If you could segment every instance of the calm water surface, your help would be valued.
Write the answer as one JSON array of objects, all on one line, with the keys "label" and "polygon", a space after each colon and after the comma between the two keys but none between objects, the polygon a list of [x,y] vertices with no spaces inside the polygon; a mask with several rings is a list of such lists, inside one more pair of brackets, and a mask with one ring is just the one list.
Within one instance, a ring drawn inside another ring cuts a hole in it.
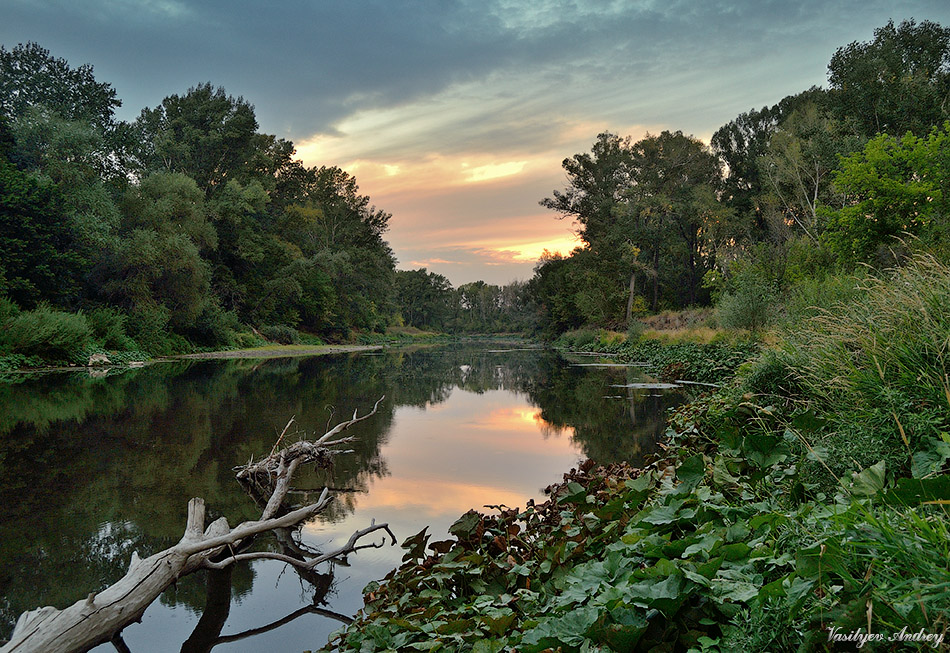
[{"label": "calm water surface", "polygon": [[[233,526],[260,513],[235,480],[232,467],[269,452],[279,432],[293,415],[300,431],[320,434],[357,408],[364,411],[385,394],[378,414],[349,431],[358,437],[353,454],[337,458],[333,471],[299,475],[296,487],[318,491],[326,484],[340,491],[331,510],[304,526],[299,538],[305,545],[326,550],[340,545],[372,519],[388,522],[400,541],[427,526],[436,539],[444,539],[447,527],[468,509],[492,505],[522,506],[582,459],[638,462],[656,449],[666,408],[681,400],[675,393],[614,386],[645,380],[639,368],[592,366],[591,360],[569,361],[552,352],[465,346],[302,358],[164,363],[97,379],[85,373],[60,374],[0,387],[0,639],[8,638],[18,613],[42,605],[65,606],[122,577],[133,551],[144,557],[179,541],[189,497],[203,496],[213,518],[225,514]],[[141,623],[128,627],[122,635],[132,651],[298,651],[320,648],[340,625],[332,613],[351,616],[362,606],[361,589],[400,563],[402,549],[389,546],[357,552],[346,565],[326,566],[304,577],[277,561],[237,565],[231,572],[188,576],[148,609]],[[282,544],[268,535],[257,546],[279,551]]]}]

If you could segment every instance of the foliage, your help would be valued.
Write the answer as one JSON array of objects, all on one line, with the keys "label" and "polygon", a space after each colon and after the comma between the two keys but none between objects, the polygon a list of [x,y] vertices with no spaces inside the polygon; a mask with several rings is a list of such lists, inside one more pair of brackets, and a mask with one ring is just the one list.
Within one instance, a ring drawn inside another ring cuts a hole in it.
[{"label": "foliage", "polygon": [[705,383],[718,383],[731,377],[740,366],[758,353],[760,345],[752,340],[740,340],[733,342],[716,342],[705,344],[690,342],[666,344],[654,339],[635,340],[605,337],[607,333],[588,330],[579,330],[565,334],[555,343],[557,347],[571,351],[583,351],[603,353],[620,362],[639,362],[648,364],[650,370],[665,381],[683,380]]},{"label": "foliage", "polygon": [[444,328],[452,308],[451,283],[444,276],[429,272],[424,268],[416,270],[396,272],[395,283],[397,298],[405,324],[422,329],[427,327]]},{"label": "foliage", "polygon": [[[950,401],[946,362],[947,334],[950,330],[950,268],[930,255],[919,254],[908,265],[882,277],[871,277],[865,282],[860,296],[833,306],[801,324],[789,337],[788,346],[799,380],[819,409],[833,414],[837,434],[829,437],[831,443],[860,451],[861,447],[846,444],[860,435],[865,448],[903,452],[902,467],[922,465],[939,450],[950,425],[946,416]],[[867,454],[859,451],[850,457],[867,462]]]},{"label": "foliage", "polygon": [[0,113],[9,116],[20,116],[30,107],[41,105],[57,113],[66,120],[87,120],[102,130],[113,125],[113,113],[121,104],[114,89],[108,84],[95,81],[92,65],[85,64],[73,70],[64,59],[52,57],[49,51],[35,43],[19,44],[8,51],[0,45]]},{"label": "foliage", "polygon": [[262,325],[259,329],[262,336],[268,340],[282,344],[295,344],[299,342],[299,333],[293,328],[281,325]]},{"label": "foliage", "polygon": [[118,310],[108,307],[100,307],[90,311],[86,314],[87,320],[91,329],[93,338],[101,347],[107,350],[129,350],[137,348],[135,344],[128,336],[126,330],[127,316]]},{"label": "foliage", "polygon": [[896,239],[910,233],[934,244],[946,243],[948,236],[945,222],[950,206],[950,121],[939,129],[935,127],[926,137],[906,136],[900,139],[884,134],[872,139],[863,150],[843,159],[840,168],[835,174],[835,185],[851,199],[848,205],[836,211],[828,211],[829,223],[824,238],[842,260],[852,263],[868,263],[879,266],[881,262],[891,263],[895,260],[886,250],[901,246]]},{"label": "foliage", "polygon": [[597,331],[589,329],[579,329],[577,330],[569,331],[561,335],[555,343],[555,346],[565,349],[569,351],[584,350],[601,344],[598,339],[598,335]]},{"label": "foliage", "polygon": [[717,305],[718,325],[728,329],[746,329],[755,332],[769,325],[773,319],[777,294],[775,286],[751,267],[744,267],[739,269],[731,281],[729,289],[721,296]]},{"label": "foliage", "polygon": [[254,160],[257,123],[252,106],[241,98],[230,97],[222,87],[215,88],[209,83],[190,88],[186,94],[168,96],[155,109],[144,109],[134,127],[140,148],[136,155],[143,171],[165,169],[188,176],[206,193],[222,187],[232,177],[240,181],[247,177],[249,163]]},{"label": "foliage", "polygon": [[88,321],[82,313],[69,313],[55,310],[46,305],[40,305],[35,310],[22,312],[7,320],[3,325],[5,331],[4,339],[11,353],[39,357],[45,364],[86,364],[82,354],[91,343],[93,334]]},{"label": "foliage", "polygon": [[[849,632],[864,623],[873,632],[947,628],[948,515],[926,507],[891,508],[882,503],[884,485],[876,469],[866,470],[840,489],[835,506],[789,502],[787,493],[798,478],[786,443],[779,444],[746,442],[713,456],[680,454],[654,471],[639,472],[623,467],[593,469],[590,461],[547,490],[551,497],[539,506],[529,502],[525,510],[498,507],[498,515],[464,514],[450,529],[451,539],[432,543],[426,529],[404,541],[403,566],[365,588],[365,606],[356,623],[338,632],[324,650],[353,651],[411,650],[494,651],[615,651],[678,650],[730,651],[750,642],[769,650],[812,649],[827,641],[827,630],[833,627]],[[934,583],[916,583],[919,568]]]},{"label": "foliage", "polygon": [[829,103],[833,111],[843,120],[853,121],[859,133],[868,138],[884,132],[899,137],[910,132],[922,137],[933,127],[950,118],[946,99],[950,93],[950,30],[930,21],[906,20],[895,26],[892,20],[874,31],[874,39],[868,43],[854,42],[837,50],[827,67],[830,86]]},{"label": "foliage", "polygon": [[134,307],[129,313],[129,317],[126,327],[128,334],[141,348],[152,356],[160,356],[186,352],[190,350],[190,346],[180,338],[176,339],[169,331],[170,310],[164,306],[152,304],[141,304]]},{"label": "foliage", "polygon": [[105,306],[131,316],[125,330],[151,352],[168,353],[199,347],[230,347],[239,322],[300,327],[334,340],[350,338],[355,330],[381,331],[397,317],[393,289],[395,259],[384,237],[390,216],[361,195],[355,179],[338,167],[307,168],[294,157],[293,143],[259,132],[252,105],[210,84],[197,85],[184,94],[168,96],[157,108],[144,110],[133,126],[113,120],[113,110],[119,105],[110,86],[95,81],[90,65],[73,69],[35,44],[0,50],[0,87],[14,89],[3,96],[0,125],[0,292],[28,309],[43,301],[59,307]]},{"label": "foliage", "polygon": [[60,197],[49,184],[43,183],[18,170],[6,159],[0,157],[0,290],[20,305],[28,308],[35,306],[41,298],[62,306],[75,298],[79,285],[81,261],[77,254],[75,236],[59,218]]}]

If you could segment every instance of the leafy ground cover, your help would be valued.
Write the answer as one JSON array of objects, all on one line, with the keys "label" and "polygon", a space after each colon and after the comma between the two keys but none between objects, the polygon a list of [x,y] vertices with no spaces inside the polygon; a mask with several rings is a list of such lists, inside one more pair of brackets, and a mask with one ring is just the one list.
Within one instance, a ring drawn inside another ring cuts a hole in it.
[{"label": "leafy ground cover", "polygon": [[890,274],[868,280],[857,297],[804,320],[777,345],[746,364],[758,346],[733,347],[734,356],[718,345],[662,347],[648,342],[632,345],[595,338],[571,346],[648,361],[680,378],[727,382],[718,390],[677,409],[671,417],[663,454],[641,471],[622,466],[599,468],[589,461],[549,489],[547,501],[522,509],[497,506],[494,514],[467,513],[450,528],[451,539],[432,543],[425,530],[406,540],[402,567],[366,588],[365,607],[355,623],[334,635],[325,651],[517,651],[525,653],[615,651],[702,651],[929,650],[948,647],[950,620],[950,384],[946,362],[950,298],[950,268],[923,255]]},{"label": "leafy ground cover", "polygon": [[590,461],[547,490],[549,500],[522,510],[498,507],[496,514],[466,513],[449,529],[453,539],[431,543],[425,530],[404,541],[403,566],[365,589],[366,606],[357,623],[338,633],[325,650],[356,651],[641,651],[819,650],[829,646],[829,631],[850,633],[861,627],[876,633],[945,633],[950,621],[950,534],[943,504],[920,505],[946,493],[945,483],[900,484],[887,489],[882,467],[867,469],[843,483],[832,500],[797,500],[804,480],[790,459],[799,439],[790,433],[773,442],[762,432],[760,441],[748,436],[715,454],[694,453],[671,466],[656,465],[641,472],[622,465],[596,469]]},{"label": "leafy ground cover", "polygon": [[690,342],[668,343],[656,338],[631,340],[620,337],[611,337],[606,331],[602,334],[595,331],[579,331],[566,334],[554,344],[558,348],[571,351],[603,353],[620,362],[645,362],[650,364],[650,370],[664,381],[683,380],[710,383],[718,383],[733,377],[739,366],[753,358],[761,350],[761,345],[755,340],[750,339],[704,343]]}]

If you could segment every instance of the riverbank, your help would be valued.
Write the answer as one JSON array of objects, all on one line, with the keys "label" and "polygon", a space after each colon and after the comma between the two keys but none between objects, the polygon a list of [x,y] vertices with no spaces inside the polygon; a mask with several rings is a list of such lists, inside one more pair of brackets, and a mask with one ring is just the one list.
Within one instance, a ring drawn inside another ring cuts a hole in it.
[{"label": "riverbank", "polygon": [[384,345],[355,345],[321,345],[317,346],[305,345],[269,345],[245,349],[184,354],[164,357],[160,360],[195,359],[201,360],[216,359],[263,358],[273,358],[322,355],[379,350],[383,349]]},{"label": "riverbank", "polygon": [[357,622],[337,634],[324,651],[377,651],[396,649],[460,651],[613,651],[856,650],[866,642],[877,650],[946,649],[950,630],[950,388],[944,354],[950,319],[950,269],[931,258],[921,257],[889,276],[871,280],[853,300],[801,323],[747,363],[736,366],[720,389],[674,411],[661,454],[641,469],[584,465],[551,489],[545,504],[463,515],[450,530],[452,540],[430,543],[424,531],[404,541],[404,565],[365,590],[366,605]]}]

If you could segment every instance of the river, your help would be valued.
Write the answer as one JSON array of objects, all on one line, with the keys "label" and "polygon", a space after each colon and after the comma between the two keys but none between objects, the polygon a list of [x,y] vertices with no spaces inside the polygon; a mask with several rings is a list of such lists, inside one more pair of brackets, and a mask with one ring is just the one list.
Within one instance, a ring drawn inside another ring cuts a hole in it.
[{"label": "river", "polygon": [[[388,522],[400,541],[428,526],[435,539],[444,539],[447,527],[465,511],[487,505],[522,506],[581,460],[640,462],[657,448],[667,408],[682,400],[676,391],[621,386],[649,381],[638,367],[599,365],[595,358],[573,359],[553,352],[486,344],[391,350],[313,357],[168,362],[113,374],[56,373],[0,387],[0,639],[8,638],[18,613],[42,605],[65,606],[122,577],[133,551],[143,557],[175,543],[181,537],[188,498],[203,496],[211,517],[226,515],[232,525],[260,514],[234,478],[233,467],[267,454],[291,416],[293,433],[320,434],[355,410],[366,411],[384,394],[378,414],[352,428],[354,453],[338,457],[332,471],[300,474],[295,486],[318,491],[326,484],[339,491],[331,509],[301,528],[300,542],[326,551],[375,519]],[[196,574],[183,579],[122,634],[133,653],[175,651],[300,651],[320,648],[341,624],[331,613],[351,616],[362,606],[361,589],[399,564],[403,550],[389,546],[359,551],[344,565],[325,566],[306,580],[277,560],[238,565],[228,574]],[[291,620],[263,633],[246,634],[292,616]]]}]

